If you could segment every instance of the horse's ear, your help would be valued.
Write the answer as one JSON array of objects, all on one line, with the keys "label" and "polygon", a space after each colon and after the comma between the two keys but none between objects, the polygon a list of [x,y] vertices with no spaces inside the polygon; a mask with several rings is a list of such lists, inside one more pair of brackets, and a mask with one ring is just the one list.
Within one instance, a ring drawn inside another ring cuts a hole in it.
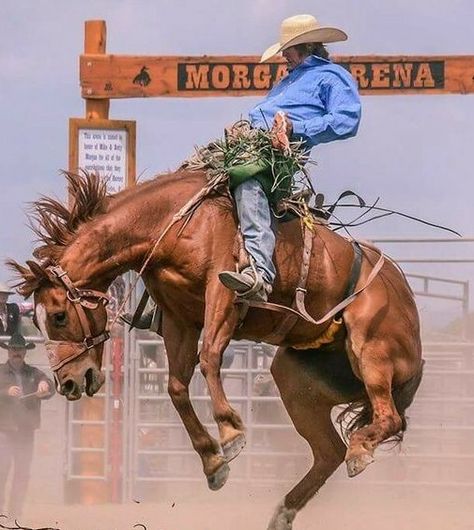
[{"label": "horse's ear", "polygon": [[44,245],[39,247],[33,251],[33,256],[37,259],[44,262],[45,261],[53,262],[58,261],[61,255],[63,248],[58,245]]},{"label": "horse's ear", "polygon": [[49,256],[47,256],[45,250],[45,246],[35,249],[32,254],[35,258],[40,260],[45,258]]},{"label": "horse's ear", "polygon": [[50,279],[46,270],[41,267],[37,262],[29,260],[30,261],[26,261],[26,263],[33,274],[37,280],[46,280],[50,281]]}]

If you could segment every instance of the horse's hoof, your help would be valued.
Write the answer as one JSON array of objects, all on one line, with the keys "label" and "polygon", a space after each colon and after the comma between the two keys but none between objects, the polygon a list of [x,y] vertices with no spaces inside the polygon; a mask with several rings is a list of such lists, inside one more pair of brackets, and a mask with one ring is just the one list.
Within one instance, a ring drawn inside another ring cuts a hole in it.
[{"label": "horse's hoof", "polygon": [[225,461],[216,471],[216,472],[211,475],[207,476],[208,487],[213,491],[216,491],[223,487],[227,480],[229,473],[230,469],[227,463]]},{"label": "horse's hoof", "polygon": [[356,476],[366,469],[368,465],[374,462],[374,459],[371,454],[367,453],[363,453],[346,461],[347,471],[349,477],[351,478]]},{"label": "horse's hoof", "polygon": [[292,530],[293,526],[292,524],[297,512],[295,509],[290,509],[285,507],[284,502],[283,502],[278,505],[268,526],[266,530]]},{"label": "horse's hoof", "polygon": [[226,462],[230,462],[238,456],[246,444],[246,439],[244,434],[240,434],[231,441],[226,443],[222,447],[223,452]]}]

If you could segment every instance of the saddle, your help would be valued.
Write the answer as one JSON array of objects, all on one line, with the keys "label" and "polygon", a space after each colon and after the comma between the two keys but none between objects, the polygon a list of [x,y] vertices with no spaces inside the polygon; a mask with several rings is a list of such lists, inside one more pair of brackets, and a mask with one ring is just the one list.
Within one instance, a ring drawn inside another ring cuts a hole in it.
[{"label": "saddle", "polygon": [[[359,242],[351,241],[354,252],[354,257],[348,282],[343,300],[321,318],[315,320],[308,312],[305,305],[307,291],[306,287],[310,268],[310,260],[313,247],[314,224],[327,224],[327,220],[323,217],[318,217],[306,222],[299,207],[285,205],[285,216],[283,222],[289,221],[289,217],[293,218],[298,217],[302,218],[303,242],[302,257],[299,278],[292,303],[290,307],[270,302],[265,302],[246,299],[238,296],[235,303],[240,306],[239,327],[243,324],[250,307],[269,310],[281,313],[285,316],[275,330],[262,341],[275,344],[281,343],[295,325],[299,318],[318,326],[330,321],[329,326],[323,334],[316,342],[302,344],[300,349],[306,349],[310,347],[316,347],[324,343],[331,342],[342,324],[341,316],[344,308],[352,302],[356,284],[359,278],[362,264],[362,252]],[[241,270],[249,265],[249,259],[244,244],[243,238],[239,230],[236,240],[238,268]],[[294,348],[299,349],[298,345]]]}]

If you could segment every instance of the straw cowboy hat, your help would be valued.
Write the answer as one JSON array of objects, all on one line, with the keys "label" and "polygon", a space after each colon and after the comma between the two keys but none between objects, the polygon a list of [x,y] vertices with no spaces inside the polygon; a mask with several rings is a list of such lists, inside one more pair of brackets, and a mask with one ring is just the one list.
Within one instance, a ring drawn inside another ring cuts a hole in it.
[{"label": "straw cowboy hat", "polygon": [[280,41],[269,47],[263,54],[260,61],[261,63],[266,61],[282,51],[290,47],[298,44],[315,42],[328,43],[348,40],[347,34],[343,31],[337,28],[321,26],[315,16],[303,14],[305,15],[298,15],[287,18],[281,23],[280,32]]},{"label": "straw cowboy hat", "polygon": [[13,294],[14,294],[14,291],[10,290],[5,283],[1,282],[0,283],[0,293]]},{"label": "straw cowboy hat", "polygon": [[18,333],[12,335],[8,343],[8,344],[4,342],[0,342],[0,348],[8,350],[18,349],[19,350],[24,350],[22,349],[29,350],[35,348],[35,344],[31,342],[27,343],[22,335]]}]

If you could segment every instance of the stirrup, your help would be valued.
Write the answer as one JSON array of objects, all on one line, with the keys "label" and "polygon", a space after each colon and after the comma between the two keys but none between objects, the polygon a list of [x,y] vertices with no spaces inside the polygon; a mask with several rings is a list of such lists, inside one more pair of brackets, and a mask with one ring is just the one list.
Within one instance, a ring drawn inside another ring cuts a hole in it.
[{"label": "stirrup", "polygon": [[131,313],[125,313],[120,315],[119,319],[131,327],[129,328],[134,328],[146,330],[149,329],[152,323],[154,314],[156,309],[151,309],[153,310],[148,311],[139,317],[137,321],[133,322],[134,315]]}]

